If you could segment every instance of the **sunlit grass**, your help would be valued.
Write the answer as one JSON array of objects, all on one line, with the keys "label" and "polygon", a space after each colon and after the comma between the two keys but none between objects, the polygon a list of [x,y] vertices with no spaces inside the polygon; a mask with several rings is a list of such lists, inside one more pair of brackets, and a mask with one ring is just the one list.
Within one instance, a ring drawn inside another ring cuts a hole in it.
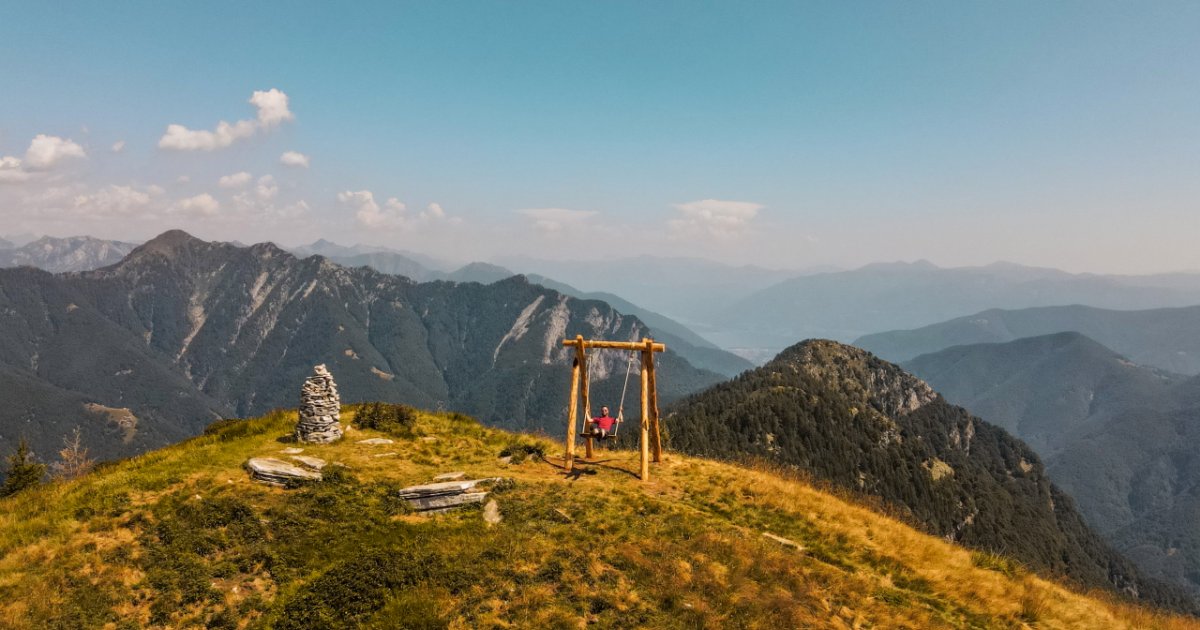
[{"label": "sunlit grass", "polygon": [[[460,415],[420,413],[414,425],[392,435],[349,428],[345,439],[333,445],[302,445],[306,453],[347,467],[323,483],[287,491],[252,483],[240,466],[251,456],[282,456],[295,416],[282,411],[98,470],[75,483],[48,485],[0,503],[0,627],[336,627],[347,622],[386,628],[405,618],[412,627],[710,627],[787,628],[796,627],[1195,628],[1192,621],[1129,605],[1110,596],[1078,593],[1033,575],[1007,558],[970,551],[919,532],[892,518],[769,469],[752,469],[675,455],[653,469],[649,483],[636,480],[637,453],[603,450],[568,476],[556,465],[563,446],[547,439],[487,429]],[[495,495],[505,522],[490,528],[476,508],[434,517],[415,515],[391,497],[394,490],[457,469],[473,477],[515,478],[516,485]],[[368,437],[393,437],[395,444],[371,446],[356,443]],[[765,537],[764,532],[796,542],[799,549]]]}]

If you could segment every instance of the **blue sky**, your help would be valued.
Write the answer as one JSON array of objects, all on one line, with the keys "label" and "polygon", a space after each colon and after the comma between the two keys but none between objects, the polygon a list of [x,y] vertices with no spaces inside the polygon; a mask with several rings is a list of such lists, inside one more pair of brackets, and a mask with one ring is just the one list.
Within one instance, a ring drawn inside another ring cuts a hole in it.
[{"label": "blue sky", "polygon": [[[0,2],[0,159],[10,158],[8,177],[0,169],[0,210],[12,232],[79,233],[138,239],[178,225],[208,238],[302,242],[322,236],[345,242],[370,242],[464,258],[487,258],[512,252],[549,257],[573,256],[582,239],[598,252],[704,255],[721,260],[789,267],[924,258],[946,265],[981,264],[1000,259],[1079,270],[1140,272],[1200,267],[1200,63],[1200,4],[1075,2],[713,3],[450,2],[334,4],[121,2],[120,6]],[[221,120],[248,125],[226,145],[205,150],[162,143],[169,124],[212,132]],[[263,120],[248,98],[273,89],[286,96],[286,115]],[[41,155],[29,148],[39,134],[60,141]],[[308,156],[308,167],[281,165],[284,151]]]}]

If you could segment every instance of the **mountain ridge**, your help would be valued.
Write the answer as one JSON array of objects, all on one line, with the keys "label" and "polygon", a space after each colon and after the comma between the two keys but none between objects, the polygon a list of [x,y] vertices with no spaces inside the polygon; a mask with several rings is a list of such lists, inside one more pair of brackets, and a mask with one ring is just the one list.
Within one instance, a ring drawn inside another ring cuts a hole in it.
[{"label": "mountain ridge", "polygon": [[894,330],[860,337],[853,343],[891,360],[905,361],[955,345],[1007,342],[1022,338],[1072,331],[1081,333],[1137,362],[1174,372],[1191,375],[1200,374],[1200,306],[1126,310],[1105,309],[1081,305],[1068,305],[1025,309],[992,309],[911,330]]},{"label": "mountain ridge", "polygon": [[[243,247],[197,239],[173,230],[138,247],[118,264],[92,271],[58,276],[26,269],[0,270],[0,306],[30,331],[17,335],[28,343],[0,345],[0,364],[39,378],[48,378],[48,356],[60,356],[92,370],[57,368],[53,383],[92,398],[118,394],[95,401],[112,408],[129,407],[155,427],[171,418],[190,436],[215,417],[250,415],[289,405],[314,364],[328,363],[348,400],[383,400],[431,407],[450,406],[477,415],[490,424],[530,430],[557,428],[565,414],[570,359],[558,342],[565,334],[633,340],[652,333],[644,324],[600,302],[573,299],[515,277],[489,285],[443,282],[423,283],[362,268],[348,269],[318,256],[300,259],[269,242]],[[665,401],[719,380],[718,375],[695,368],[669,349],[660,365],[660,392]],[[593,364],[593,399],[616,400],[621,389],[613,376],[625,367],[624,356],[600,352]],[[37,453],[57,452],[60,439],[77,421],[60,406],[44,401],[53,418],[41,418],[47,430],[37,435]],[[150,392],[121,386],[112,380],[129,369],[134,380],[156,375],[163,391],[180,393],[163,407],[147,408]],[[129,455],[115,435],[93,429],[94,452],[107,457]],[[16,427],[29,412],[0,409],[0,427]],[[19,436],[3,429],[6,447]],[[78,348],[88,348],[89,362],[81,361]],[[41,370],[29,368],[42,355]],[[47,325],[47,299],[53,316]]]},{"label": "mountain ridge", "polygon": [[1050,477],[1073,497],[1090,525],[1141,566],[1147,574],[1185,586],[1200,595],[1200,535],[1193,526],[1200,503],[1192,489],[1200,485],[1200,472],[1194,464],[1194,453],[1200,450],[1200,377],[1188,377],[1141,366],[1079,333],[1059,333],[1001,343],[958,346],[912,359],[904,365],[933,384],[951,400],[990,421],[1010,429],[1042,455]]},{"label": "mountain ridge", "polygon": [[793,467],[840,487],[878,497],[902,509],[930,532],[975,547],[1008,553],[1040,569],[1061,572],[1080,582],[1177,602],[1186,598],[1176,589],[1146,578],[1087,527],[1070,497],[1050,481],[1038,455],[1017,438],[951,404],[921,379],[860,349],[827,340],[809,340],[789,347],[764,366],[680,400],[669,408],[666,417],[672,447],[691,454],[739,459],[760,459],[773,465]]}]

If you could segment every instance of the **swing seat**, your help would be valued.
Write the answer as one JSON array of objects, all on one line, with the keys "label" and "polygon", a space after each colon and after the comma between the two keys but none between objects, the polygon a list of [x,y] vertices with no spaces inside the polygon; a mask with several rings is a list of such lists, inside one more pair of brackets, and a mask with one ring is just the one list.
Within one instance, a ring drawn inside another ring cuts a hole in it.
[{"label": "swing seat", "polygon": [[590,438],[595,439],[602,439],[606,440],[611,439],[617,439],[618,436],[614,434],[607,434],[603,436],[599,436],[594,434],[588,433],[579,433],[580,437]]}]

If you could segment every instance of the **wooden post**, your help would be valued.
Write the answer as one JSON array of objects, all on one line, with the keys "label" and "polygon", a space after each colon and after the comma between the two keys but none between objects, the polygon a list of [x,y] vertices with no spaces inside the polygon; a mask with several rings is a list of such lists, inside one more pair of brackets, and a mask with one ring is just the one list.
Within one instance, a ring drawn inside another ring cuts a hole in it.
[{"label": "wooden post", "polygon": [[660,428],[656,376],[652,343],[647,339],[647,347],[644,353],[648,373],[647,386],[649,397],[649,416],[651,420],[650,446],[652,453],[653,462],[658,463],[662,461],[662,450]]},{"label": "wooden post", "polygon": [[578,401],[580,368],[578,357],[573,362],[572,374],[571,379],[570,400],[568,410],[568,425],[566,439],[565,470],[570,471],[573,469],[573,462],[575,450],[575,438],[577,409]]},{"label": "wooden post", "polygon": [[586,352],[584,348],[583,338],[580,334],[577,338],[578,342],[577,351],[580,363],[580,374],[582,401],[582,405],[585,415],[583,422],[584,430],[590,435],[586,438],[585,447],[585,457],[590,460],[594,457],[593,448],[593,440],[590,436],[592,425],[592,413],[590,405],[590,371],[588,366]]},{"label": "wooden post", "polygon": [[653,353],[645,349],[642,353],[641,371],[640,373],[641,397],[640,476],[641,481],[647,481],[649,474],[649,385],[650,356]]}]

